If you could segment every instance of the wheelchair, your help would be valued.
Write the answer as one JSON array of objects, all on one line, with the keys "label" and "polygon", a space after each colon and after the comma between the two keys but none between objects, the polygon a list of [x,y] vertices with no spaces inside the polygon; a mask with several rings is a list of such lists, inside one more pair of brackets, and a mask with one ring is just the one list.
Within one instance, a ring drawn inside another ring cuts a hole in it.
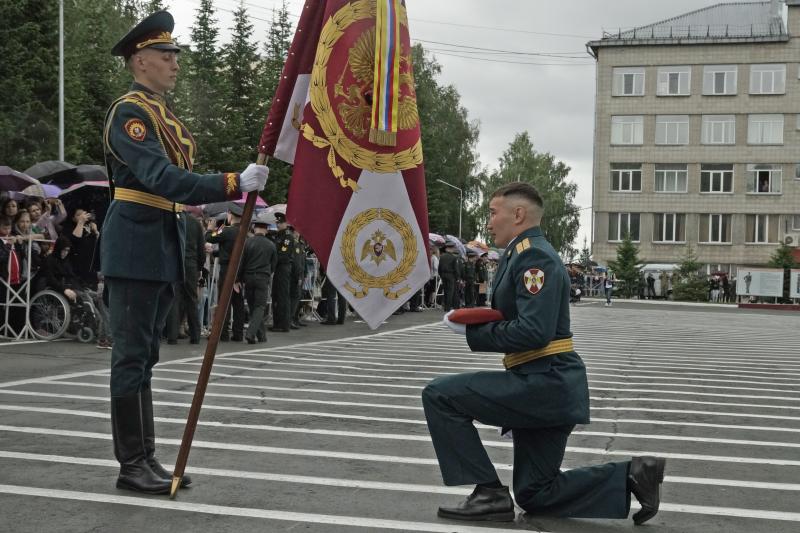
[{"label": "wheelchair", "polygon": [[76,291],[77,295],[76,302],[70,302],[64,295],[49,289],[45,289],[35,294],[31,299],[29,307],[29,321],[34,335],[41,340],[51,340],[56,339],[66,334],[74,337],[82,343],[90,343],[96,338],[99,327],[99,319],[96,307],[90,296],[83,291]]}]

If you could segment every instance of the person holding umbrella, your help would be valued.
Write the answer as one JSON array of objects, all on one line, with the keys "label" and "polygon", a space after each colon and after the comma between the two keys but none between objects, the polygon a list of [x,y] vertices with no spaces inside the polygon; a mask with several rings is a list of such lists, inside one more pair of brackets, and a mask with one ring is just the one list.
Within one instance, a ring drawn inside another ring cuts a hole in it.
[{"label": "person holding umbrella", "polygon": [[[268,174],[267,166],[251,164],[243,171],[200,175],[192,171],[197,146],[190,133],[168,107],[165,97],[175,86],[179,69],[177,59],[180,49],[171,36],[175,21],[168,11],[158,11],[145,18],[114,46],[111,53],[122,57],[134,80],[129,92],[112,103],[106,115],[103,139],[113,198],[105,217],[101,245],[101,265],[108,290],[113,341],[110,382],[112,432],[115,456],[121,465],[116,484],[118,488],[153,494],[170,493],[171,477],[155,457],[155,438],[151,381],[153,368],[159,359],[160,338],[174,294],[174,284],[184,277],[184,220],[176,214],[182,210],[181,202],[194,205],[240,198],[243,192],[263,190]],[[182,487],[191,482],[183,475]]]}]

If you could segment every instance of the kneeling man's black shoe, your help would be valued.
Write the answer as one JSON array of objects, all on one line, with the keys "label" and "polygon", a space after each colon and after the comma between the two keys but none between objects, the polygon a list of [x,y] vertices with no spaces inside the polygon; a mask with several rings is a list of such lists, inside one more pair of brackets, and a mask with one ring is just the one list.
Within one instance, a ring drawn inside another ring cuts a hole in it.
[{"label": "kneeling man's black shoe", "polygon": [[481,521],[491,521],[506,522],[513,521],[515,517],[514,504],[509,492],[508,487],[504,486],[500,488],[491,488],[476,486],[474,492],[456,507],[438,507],[438,517],[458,520]]},{"label": "kneeling man's black shoe", "polygon": [[633,520],[636,525],[640,525],[655,516],[658,512],[660,501],[660,486],[664,479],[665,459],[650,456],[632,458],[628,478],[628,488],[641,504],[641,510],[633,515]]}]

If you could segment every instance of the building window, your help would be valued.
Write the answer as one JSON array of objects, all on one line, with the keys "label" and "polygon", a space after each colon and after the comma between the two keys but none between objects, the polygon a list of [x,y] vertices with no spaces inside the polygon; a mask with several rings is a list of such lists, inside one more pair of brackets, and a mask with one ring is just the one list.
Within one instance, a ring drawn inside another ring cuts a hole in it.
[{"label": "building window", "polygon": [[710,65],[704,67],[703,92],[704,95],[735,95],[737,83],[737,71],[738,67],[735,65]]},{"label": "building window", "polygon": [[643,145],[643,116],[611,116],[611,144],[618,145]]},{"label": "building window", "polygon": [[756,164],[751,164],[747,166],[747,192],[757,194],[780,194],[782,182],[782,165]]},{"label": "building window", "polygon": [[655,192],[668,193],[683,193],[687,192],[688,173],[688,165],[655,164]]},{"label": "building window", "polygon": [[792,229],[792,231],[800,231],[800,215],[792,215],[791,222],[790,222]]},{"label": "building window", "polygon": [[785,64],[755,64],[750,66],[750,94],[785,94],[786,67]]},{"label": "building window", "polygon": [[733,193],[733,165],[703,164],[701,168],[700,193]]},{"label": "building window", "polygon": [[681,242],[685,242],[685,215],[672,213],[654,213],[653,242],[676,243]]},{"label": "building window", "polygon": [[611,190],[618,192],[641,192],[641,164],[611,164]]},{"label": "building window", "polygon": [[699,242],[704,243],[731,243],[731,215],[723,214],[706,214],[700,215],[699,234]]},{"label": "building window", "polygon": [[735,115],[703,115],[702,120],[702,144],[735,144]]},{"label": "building window", "polygon": [[609,229],[608,240],[614,242],[621,241],[628,233],[632,241],[637,242],[640,240],[639,234],[640,220],[640,214],[636,213],[609,213]]},{"label": "building window", "polygon": [[783,144],[784,116],[781,114],[752,114],[748,116],[748,144]]},{"label": "building window", "polygon": [[634,68],[613,68],[613,83],[612,96],[640,96],[644,95],[645,71],[643,67],[638,67]]},{"label": "building window", "polygon": [[691,67],[687,66],[674,66],[670,67],[662,67],[658,69],[658,76],[657,95],[662,96],[681,96],[690,94]]},{"label": "building window", "polygon": [[656,118],[656,144],[665,145],[685,145],[689,143],[689,115],[658,115]]},{"label": "building window", "polygon": [[766,214],[746,215],[746,243],[774,243],[778,242],[778,216],[771,216]]}]

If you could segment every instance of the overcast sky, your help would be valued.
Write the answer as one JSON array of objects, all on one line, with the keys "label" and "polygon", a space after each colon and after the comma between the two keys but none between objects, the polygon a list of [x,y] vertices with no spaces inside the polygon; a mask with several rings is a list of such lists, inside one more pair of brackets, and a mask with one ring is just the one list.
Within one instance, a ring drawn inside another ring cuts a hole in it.
[{"label": "overcast sky", "polygon": [[[442,66],[441,83],[455,85],[471,119],[480,122],[479,154],[483,166],[495,169],[499,157],[517,132],[529,131],[537,151],[549,152],[572,168],[570,178],[578,184],[577,205],[587,208],[591,206],[595,66],[585,47],[587,41],[601,38],[602,32],[645,25],[718,3],[718,0],[496,0],[406,0],[411,38],[432,51]],[[187,42],[200,0],[166,0],[176,20],[176,35],[180,41]],[[281,5],[280,0],[249,0],[244,2],[256,27],[256,37],[263,42],[274,8]],[[232,25],[232,14],[240,0],[215,0],[220,27],[228,30]],[[590,237],[591,209],[585,209],[582,214],[577,247],[582,248],[584,236]],[[287,4],[291,14],[299,15],[304,1],[290,0]],[[515,53],[488,52],[466,47],[474,47]]]}]

